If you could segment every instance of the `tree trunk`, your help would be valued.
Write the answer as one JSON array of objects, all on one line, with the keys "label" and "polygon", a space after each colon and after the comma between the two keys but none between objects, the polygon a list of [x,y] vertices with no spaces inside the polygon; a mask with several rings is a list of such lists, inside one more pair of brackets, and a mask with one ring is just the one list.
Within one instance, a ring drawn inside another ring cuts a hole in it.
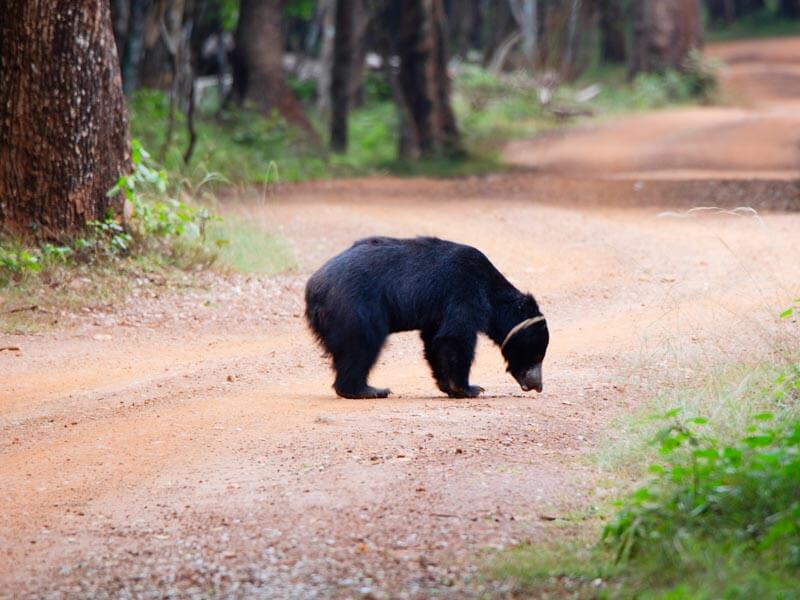
[{"label": "tree trunk", "polygon": [[[172,0],[153,0],[146,5],[142,19],[143,28],[142,35],[143,44],[138,59],[139,72],[135,75],[142,86],[148,88],[165,90],[169,88],[171,80],[171,63],[169,49],[162,33],[174,19],[176,11],[175,4]],[[126,83],[130,79],[126,59],[123,63],[123,71]],[[182,1],[180,9],[182,14]]]},{"label": "tree trunk", "polygon": [[610,63],[625,63],[626,57],[625,15],[622,0],[601,0],[599,8],[600,12],[601,48],[602,61]]},{"label": "tree trunk", "polygon": [[354,6],[353,10],[354,14],[353,29],[351,39],[351,68],[349,76],[350,109],[364,106],[366,99],[365,81],[364,74],[369,44],[368,33],[373,19],[365,0],[352,0]]},{"label": "tree trunk", "polygon": [[316,139],[316,133],[303,112],[299,102],[285,81],[283,69],[283,48],[282,15],[286,0],[241,0],[239,16],[235,37],[233,94],[235,99],[241,104],[248,100],[257,105],[268,114],[274,109],[290,123],[302,128]]},{"label": "tree trunk", "polygon": [[330,143],[331,149],[335,152],[345,152],[347,148],[348,118],[350,92],[350,75],[353,65],[353,31],[354,25],[353,0],[336,0],[334,55],[331,82],[331,100]]},{"label": "tree trunk", "polygon": [[401,148],[401,155],[406,157],[415,155],[430,156],[439,154],[452,155],[461,152],[460,139],[449,97],[450,87],[447,65],[445,18],[441,0],[415,0],[404,2],[400,27],[399,53],[401,61],[399,79],[404,101],[412,118],[413,135],[403,135],[402,139],[416,139],[417,148]]},{"label": "tree trunk", "polygon": [[123,87],[126,94],[130,94],[138,87],[140,67],[144,53],[144,36],[145,22],[148,12],[151,8],[151,0],[130,0],[130,6],[128,26],[125,41],[124,51],[120,56]]},{"label": "tree trunk", "polygon": [[333,69],[335,36],[335,6],[336,0],[321,0],[317,8],[322,14],[321,37],[319,63],[319,71],[317,83],[317,110],[323,118],[328,115],[331,107],[331,77]]},{"label": "tree trunk", "polygon": [[108,198],[106,194],[120,176],[131,171],[127,120],[109,3],[101,0],[0,0],[0,116],[0,225],[11,231],[43,238],[57,238],[63,233],[76,233],[91,220],[103,219],[109,209],[122,216],[122,197]]},{"label": "tree trunk", "polygon": [[800,0],[780,0],[779,9],[779,14],[782,16],[795,19],[800,18]]},{"label": "tree trunk", "polygon": [[702,27],[699,0],[635,0],[633,7],[633,47],[631,55],[631,74],[667,69],[682,69],[690,51],[702,45]]}]

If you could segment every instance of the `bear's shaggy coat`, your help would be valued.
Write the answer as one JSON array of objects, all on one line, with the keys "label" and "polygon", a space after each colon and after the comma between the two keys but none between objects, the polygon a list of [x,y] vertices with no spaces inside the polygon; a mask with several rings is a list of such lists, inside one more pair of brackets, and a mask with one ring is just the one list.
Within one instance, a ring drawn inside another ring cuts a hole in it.
[{"label": "bear's shaggy coat", "polygon": [[306,318],[317,339],[331,357],[336,374],[334,389],[339,396],[350,398],[384,398],[391,392],[367,385],[367,377],[389,333],[420,329],[426,356],[439,389],[452,397],[476,397],[483,389],[468,382],[478,332],[483,332],[501,347],[509,371],[524,389],[541,391],[541,366],[549,340],[547,325],[534,298],[517,290],[492,264],[483,253],[473,247],[429,237],[410,239],[372,237],[361,240],[323,265],[308,281],[306,289]]}]

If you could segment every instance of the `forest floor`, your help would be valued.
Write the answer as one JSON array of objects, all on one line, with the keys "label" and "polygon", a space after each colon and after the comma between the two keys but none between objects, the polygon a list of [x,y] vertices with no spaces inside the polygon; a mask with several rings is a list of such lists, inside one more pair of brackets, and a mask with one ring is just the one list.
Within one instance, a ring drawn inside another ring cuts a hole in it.
[{"label": "forest floor", "polygon": [[[274,195],[229,198],[228,208],[286,237],[296,256],[297,270],[277,276],[210,276],[200,288],[160,294],[143,289],[112,312],[84,313],[63,319],[52,331],[0,337],[0,597],[318,597],[462,597],[503,591],[478,577],[482,553],[523,541],[543,542],[555,536],[559,522],[619,493],[616,482],[600,471],[594,458],[619,439],[613,424],[646,406],[665,387],[695,384],[709,368],[754,357],[767,342],[778,311],[798,289],[800,278],[800,214],[765,209],[760,215],[684,211],[691,206],[796,207],[800,166],[800,39],[714,45],[710,52],[728,61],[723,84],[736,106],[676,109],[622,119],[510,145],[506,158],[532,171],[449,181],[383,178],[313,183],[284,188]],[[535,293],[552,327],[543,394],[524,394],[506,373],[498,349],[481,339],[471,379],[487,389],[479,400],[441,398],[431,379],[416,334],[392,336],[370,380],[395,391],[386,401],[337,400],[330,389],[332,375],[302,321],[304,282],[322,262],[361,236],[434,234],[480,247],[517,286]]]}]

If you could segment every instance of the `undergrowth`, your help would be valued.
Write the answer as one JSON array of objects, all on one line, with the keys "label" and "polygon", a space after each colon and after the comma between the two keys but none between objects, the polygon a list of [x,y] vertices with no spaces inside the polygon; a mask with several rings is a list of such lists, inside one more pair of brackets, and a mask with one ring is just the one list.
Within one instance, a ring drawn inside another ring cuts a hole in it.
[{"label": "undergrowth", "polygon": [[108,195],[124,194],[127,218],[123,221],[110,212],[101,220],[91,221],[80,235],[36,245],[11,237],[0,237],[0,330],[37,329],[42,323],[55,322],[57,313],[91,307],[105,308],[125,298],[133,284],[151,281],[163,286],[172,282],[188,284],[187,274],[211,268],[243,272],[270,273],[284,270],[294,265],[291,254],[283,242],[260,227],[234,215],[225,220],[214,212],[215,201],[212,187],[219,179],[208,174],[196,183],[169,177],[166,170],[157,167],[138,141],[132,143],[133,173],[120,178]]},{"label": "undergrowth", "polygon": [[[507,141],[563,126],[566,118],[573,121],[587,116],[613,114],[664,107],[671,104],[713,100],[716,86],[715,65],[694,53],[683,71],[641,75],[629,82],[624,67],[609,67],[588,72],[579,81],[559,86],[547,106],[541,103],[536,79],[524,74],[494,74],[474,64],[460,64],[453,82],[453,104],[466,149],[460,157],[409,161],[397,160],[398,116],[387,89],[378,78],[367,76],[366,104],[352,111],[349,122],[349,150],[343,155],[329,153],[325,147],[326,123],[310,108],[307,114],[317,130],[317,140],[287,124],[278,114],[267,116],[233,107],[220,111],[213,93],[199,105],[197,124],[197,144],[190,164],[184,164],[183,154],[188,142],[183,116],[179,114],[174,141],[162,159],[168,171],[192,179],[205,172],[218,172],[231,184],[289,182],[380,173],[452,177],[503,170],[499,152]],[[135,94],[130,104],[132,133],[150,148],[162,148],[169,103],[163,93],[144,89]],[[312,93],[300,83],[294,86],[309,106],[313,102]],[[596,85],[597,92],[586,96],[586,89]]]},{"label": "undergrowth", "polygon": [[[655,421],[657,428],[646,435],[651,447],[632,451],[631,459],[650,465],[640,485],[606,510],[612,516],[593,520],[572,540],[544,546],[524,545],[493,557],[487,576],[519,595],[574,598],[681,598],[704,599],[729,598],[796,598],[800,583],[800,358],[791,354],[780,362],[761,365],[752,377],[729,378],[723,390],[718,380],[702,389],[714,390],[713,397],[666,411]],[[800,309],[800,298],[780,315],[787,320],[794,320]]]}]

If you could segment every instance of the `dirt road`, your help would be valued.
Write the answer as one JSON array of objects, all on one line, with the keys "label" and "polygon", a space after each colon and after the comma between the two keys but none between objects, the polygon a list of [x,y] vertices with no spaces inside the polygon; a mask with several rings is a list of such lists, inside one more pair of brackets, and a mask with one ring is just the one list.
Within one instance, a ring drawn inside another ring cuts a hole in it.
[{"label": "dirt road", "polygon": [[596,124],[537,140],[524,140],[510,144],[505,154],[508,162],[564,175],[586,177],[657,179],[797,179],[800,175],[800,38],[722,44],[710,47],[708,54],[725,65],[720,69],[720,78],[727,106],[664,110]]},{"label": "dirt road", "polygon": [[[770,335],[777,309],[800,292],[800,214],[661,213],[693,202],[679,187],[645,186],[663,207],[611,208],[619,192],[636,188],[630,181],[564,178],[545,173],[453,182],[381,179],[301,186],[266,199],[246,198],[233,208],[287,237],[300,266],[279,277],[236,277],[201,289],[130,302],[111,313],[83,314],[56,332],[0,338],[0,347],[18,346],[22,351],[0,351],[0,597],[161,597],[166,595],[285,598],[470,596],[480,589],[475,566],[483,549],[549,538],[554,518],[569,519],[573,512],[616,492],[598,475],[591,457],[618,438],[613,424],[663,388],[697,380],[714,363],[753,357]],[[422,357],[421,343],[413,333],[394,336],[383,353],[371,383],[390,386],[396,395],[381,401],[344,401],[331,395],[332,376],[302,321],[302,288],[307,277],[321,262],[359,237],[372,234],[441,236],[479,246],[519,287],[534,292],[548,317],[552,335],[542,395],[523,394],[505,371],[497,348],[481,339],[472,379],[488,390],[477,400],[450,400],[438,394]],[[569,208],[588,194],[593,201]],[[632,171],[627,162],[614,172]]]}]

